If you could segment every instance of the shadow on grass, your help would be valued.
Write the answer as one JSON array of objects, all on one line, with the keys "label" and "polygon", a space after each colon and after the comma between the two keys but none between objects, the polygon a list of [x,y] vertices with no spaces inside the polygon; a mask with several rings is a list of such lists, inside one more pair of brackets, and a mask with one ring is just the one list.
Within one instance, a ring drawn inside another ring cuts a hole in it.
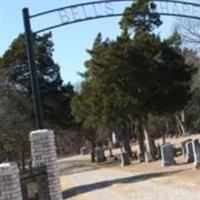
[{"label": "shadow on grass", "polygon": [[97,190],[112,186],[112,185],[117,184],[129,184],[144,181],[154,178],[165,176],[173,175],[173,174],[181,172],[186,170],[175,170],[177,171],[165,172],[155,173],[151,173],[139,175],[137,175],[129,177],[116,179],[105,181],[98,182],[84,185],[77,186],[69,189],[63,192],[63,196],[64,198],[68,198],[85,193],[90,192],[94,190]]}]

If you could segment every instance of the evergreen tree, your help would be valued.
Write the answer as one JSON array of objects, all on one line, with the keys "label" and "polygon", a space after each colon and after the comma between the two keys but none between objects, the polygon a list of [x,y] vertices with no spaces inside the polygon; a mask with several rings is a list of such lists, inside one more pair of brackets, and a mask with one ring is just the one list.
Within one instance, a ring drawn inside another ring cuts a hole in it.
[{"label": "evergreen tree", "polygon": [[150,0],[137,0],[137,2],[134,1],[131,6],[126,8],[124,12],[123,16],[120,22],[120,26],[123,31],[132,31],[136,33],[134,34],[138,34],[142,31],[143,33],[144,31],[151,32],[156,28],[158,28],[162,23],[158,14],[153,12],[150,12],[150,8],[152,11],[156,9],[156,5]]},{"label": "evergreen tree", "polygon": [[[56,64],[53,58],[53,43],[51,39],[52,36],[51,33],[47,33],[42,36],[36,35],[35,38],[34,53],[35,51],[35,61],[40,88],[41,92],[41,96],[44,115],[46,126],[51,127],[55,125],[63,127],[67,127],[73,120],[70,109],[70,101],[73,95],[73,87],[71,84],[65,85],[64,84],[60,74],[60,68],[58,64]],[[30,75],[27,58],[25,45],[24,34],[20,34],[12,43],[9,49],[5,53],[2,58],[1,67],[8,70],[10,75],[9,81],[17,85],[30,95],[31,95]]]},{"label": "evergreen tree", "polygon": [[[86,111],[81,118],[85,121],[88,115],[97,121],[102,123],[100,125],[117,129],[123,139],[128,133],[129,135],[133,121],[139,120],[141,132],[140,136],[142,141],[146,132],[148,117],[150,113],[156,115],[160,116],[174,113],[183,109],[191,97],[190,86],[192,76],[196,69],[191,65],[186,64],[185,60],[180,48],[178,48],[176,40],[172,37],[167,40],[161,41],[159,37],[147,32],[141,32],[136,38],[131,39],[126,35],[118,37],[117,41],[111,41],[107,40],[99,42],[99,34],[94,43],[94,48],[90,51],[91,59],[87,63],[86,80],[84,84],[90,85],[90,87],[82,91],[82,105],[87,106],[83,102],[87,99],[87,103],[91,106],[91,109],[85,107]],[[92,98],[94,94],[100,98]],[[95,99],[95,104],[91,104],[91,101]],[[100,112],[94,112],[90,109],[98,110]],[[92,126],[92,121],[89,121],[88,125]],[[87,98],[83,96],[87,93]],[[98,46],[96,42],[98,40]]]},{"label": "evergreen tree", "polygon": [[[149,137],[146,130],[148,127],[148,119],[150,115],[162,116],[172,114],[181,111],[185,106],[191,97],[190,85],[192,77],[196,70],[194,66],[186,63],[183,53],[180,47],[181,43],[178,32],[175,32],[171,37],[166,40],[162,40],[152,32],[154,28],[161,25],[159,15],[149,13],[148,1],[139,0],[137,3],[126,9],[123,17],[121,21],[121,25],[123,32],[121,36],[115,41],[111,41],[107,39],[103,41],[100,33],[95,40],[93,48],[89,52],[91,59],[86,62],[86,71],[84,74],[85,79],[82,86],[81,97],[79,100],[79,106],[73,108],[79,113],[73,112],[75,116],[79,116],[82,112],[81,120],[91,126],[93,121],[87,119],[95,119],[95,125],[108,127],[113,130],[117,130],[124,141],[129,137],[132,129],[133,123],[138,124],[140,150],[143,158],[144,156],[144,146],[143,139]],[[133,38],[130,37],[128,32],[133,29],[135,33]],[[85,108],[85,112],[78,110],[81,106]],[[85,89],[84,85],[90,86]],[[123,146],[129,151],[127,146]]]},{"label": "evergreen tree", "polygon": [[[75,95],[72,99],[71,106],[72,110],[72,114],[77,122],[82,124],[83,131],[84,133],[84,137],[91,142],[91,161],[93,162],[95,161],[94,154],[94,149],[96,145],[98,137],[97,134],[98,130],[101,126],[102,110],[101,100],[101,96],[102,92],[99,90],[98,85],[95,78],[90,74],[96,73],[95,72],[91,66],[93,61],[94,60],[90,60],[85,62],[85,66],[87,69],[86,73],[80,74],[84,79],[84,81],[81,85],[81,89]],[[97,37],[94,42],[93,49],[90,51],[88,50],[89,53],[95,57],[99,57],[97,55],[101,48],[102,50],[106,44],[102,44],[102,38],[101,34],[98,34]],[[94,81],[93,78],[95,79]]]}]

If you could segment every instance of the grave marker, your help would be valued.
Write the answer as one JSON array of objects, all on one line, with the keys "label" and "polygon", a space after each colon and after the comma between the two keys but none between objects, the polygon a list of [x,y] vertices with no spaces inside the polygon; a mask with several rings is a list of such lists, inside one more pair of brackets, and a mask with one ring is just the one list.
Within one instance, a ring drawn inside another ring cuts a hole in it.
[{"label": "grave marker", "polygon": [[193,141],[193,145],[194,159],[194,164],[196,168],[200,168],[200,144],[199,140],[195,140]]},{"label": "grave marker", "polygon": [[168,144],[165,144],[161,145],[161,149],[162,165],[163,167],[166,166],[174,165],[175,163],[173,151],[172,145],[167,143]]}]

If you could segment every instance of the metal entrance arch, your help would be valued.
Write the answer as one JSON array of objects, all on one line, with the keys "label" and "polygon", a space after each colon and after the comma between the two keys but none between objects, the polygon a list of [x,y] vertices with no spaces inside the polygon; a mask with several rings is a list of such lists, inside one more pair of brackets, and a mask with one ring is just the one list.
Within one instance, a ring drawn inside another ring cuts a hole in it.
[{"label": "metal entrance arch", "polygon": [[[125,2],[138,2],[135,0],[103,0],[99,1],[96,1],[78,4],[50,10],[32,15],[29,14],[29,9],[24,7],[23,12],[24,27],[25,29],[26,43],[28,62],[30,70],[32,91],[36,124],[38,129],[43,129],[43,116],[41,103],[40,92],[37,76],[37,71],[35,65],[35,60],[33,48],[34,44],[34,39],[33,35],[49,30],[51,30],[63,26],[91,20],[106,18],[113,17],[118,17],[123,15],[123,13],[115,13],[112,8],[113,4]],[[182,1],[176,0],[153,0],[149,2],[149,6],[150,14],[155,13],[165,16],[171,16],[187,18],[193,19],[200,20],[200,4],[196,3]],[[60,18],[61,22],[57,24],[37,30],[33,31],[31,28],[31,19],[40,17],[57,12]],[[105,6],[107,12],[98,14],[95,6],[102,4]],[[92,5],[94,13],[92,15],[88,15],[85,9]],[[77,16],[77,9],[82,10],[83,16]],[[157,10],[151,8],[153,2],[156,6]],[[68,16],[69,10],[73,16],[73,17]]]}]

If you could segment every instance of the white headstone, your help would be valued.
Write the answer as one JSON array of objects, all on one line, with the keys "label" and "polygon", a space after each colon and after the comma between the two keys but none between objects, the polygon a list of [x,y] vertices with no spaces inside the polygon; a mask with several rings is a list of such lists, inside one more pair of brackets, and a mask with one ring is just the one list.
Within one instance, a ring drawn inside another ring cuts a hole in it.
[{"label": "white headstone", "polygon": [[0,200],[22,200],[21,185],[20,186],[19,172],[18,167],[16,163],[2,163],[4,164],[0,164]]},{"label": "white headstone", "polygon": [[34,131],[30,133],[31,151],[32,161],[33,167],[35,167],[46,166],[48,177],[48,183],[50,195],[51,200],[63,200],[60,184],[59,176],[58,172],[58,168],[56,163],[57,157],[55,143],[55,138],[54,134],[52,130],[37,130],[39,131]]},{"label": "white headstone", "polygon": [[165,144],[161,145],[161,151],[162,165],[163,167],[166,166],[174,165],[175,163],[173,149],[172,145],[167,143],[168,144]]}]

